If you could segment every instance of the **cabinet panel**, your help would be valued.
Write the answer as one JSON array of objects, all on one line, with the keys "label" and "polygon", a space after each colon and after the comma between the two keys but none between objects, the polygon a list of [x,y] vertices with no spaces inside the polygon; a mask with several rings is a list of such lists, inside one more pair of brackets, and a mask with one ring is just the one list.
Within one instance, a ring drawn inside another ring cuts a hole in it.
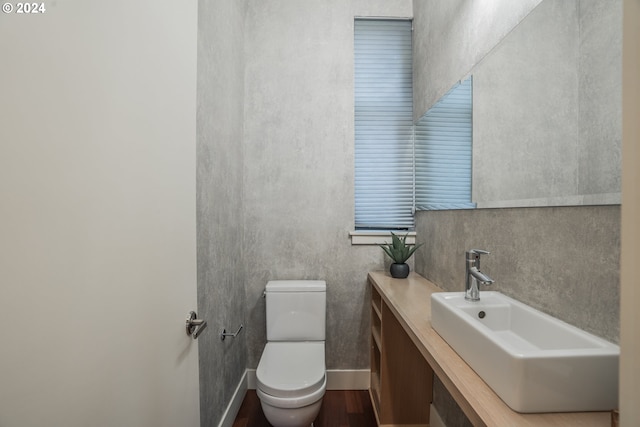
[{"label": "cabinet panel", "polygon": [[380,420],[381,424],[398,424],[427,425],[429,421],[430,404],[432,400],[432,390],[433,372],[430,367],[387,306],[383,302],[382,311],[383,324],[382,329],[382,343]]},{"label": "cabinet panel", "polygon": [[433,373],[430,367],[401,326],[393,314],[382,300],[379,292],[372,286],[371,321],[371,388],[370,392],[379,425],[399,425],[428,426],[430,404],[432,400],[432,387]]},{"label": "cabinet panel", "polygon": [[380,405],[380,388],[381,342],[381,297],[375,288],[372,287],[371,330],[371,369],[370,391],[373,407],[379,421]]},{"label": "cabinet panel", "polygon": [[373,404],[374,410],[378,415],[380,411],[380,361],[381,357],[380,352],[376,346],[372,344],[371,353],[371,371],[370,392]]}]

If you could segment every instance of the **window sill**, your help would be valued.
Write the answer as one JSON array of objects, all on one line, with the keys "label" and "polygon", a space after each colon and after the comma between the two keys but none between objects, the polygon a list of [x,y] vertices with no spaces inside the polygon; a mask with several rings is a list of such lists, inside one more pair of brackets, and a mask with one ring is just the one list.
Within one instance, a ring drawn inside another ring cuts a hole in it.
[{"label": "window sill", "polygon": [[[391,231],[352,231],[349,233],[352,245],[374,245],[391,243]],[[399,236],[403,236],[407,233],[406,244],[415,244],[416,236],[416,232],[414,231],[404,232],[400,231],[393,233]]]}]

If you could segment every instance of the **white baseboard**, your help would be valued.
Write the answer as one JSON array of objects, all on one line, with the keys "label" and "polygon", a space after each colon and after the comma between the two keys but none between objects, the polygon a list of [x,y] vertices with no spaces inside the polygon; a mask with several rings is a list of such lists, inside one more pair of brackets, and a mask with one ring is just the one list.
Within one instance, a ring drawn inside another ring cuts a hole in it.
[{"label": "white baseboard", "polygon": [[[369,389],[370,383],[370,371],[366,369],[364,370],[327,370],[327,390],[365,390]],[[247,369],[246,373],[247,379],[247,389],[256,389],[257,385],[256,378],[255,369]]]},{"label": "white baseboard", "polygon": [[248,389],[248,378],[247,371],[245,371],[235,390],[233,395],[223,415],[218,427],[232,427],[243,401],[245,396]]},{"label": "white baseboard", "polygon": [[446,425],[435,408],[433,404],[431,404],[430,407],[430,415],[429,426],[432,427],[447,427]]}]

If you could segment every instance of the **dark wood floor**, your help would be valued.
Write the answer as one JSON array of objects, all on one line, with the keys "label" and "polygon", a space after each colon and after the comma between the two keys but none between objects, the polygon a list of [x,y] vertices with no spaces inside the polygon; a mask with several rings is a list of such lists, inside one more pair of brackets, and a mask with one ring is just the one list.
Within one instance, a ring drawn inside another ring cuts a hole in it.
[{"label": "dark wood floor", "polygon": [[[364,390],[348,391],[328,390],[325,394],[320,412],[314,423],[314,427],[375,427],[376,423],[368,391]],[[235,421],[232,427],[271,427],[264,416],[255,390],[248,390]]]}]

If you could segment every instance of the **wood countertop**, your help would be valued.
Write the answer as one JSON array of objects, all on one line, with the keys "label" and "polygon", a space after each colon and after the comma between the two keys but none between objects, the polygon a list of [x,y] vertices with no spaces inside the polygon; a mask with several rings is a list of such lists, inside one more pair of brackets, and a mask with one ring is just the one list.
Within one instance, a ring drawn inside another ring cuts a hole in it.
[{"label": "wood countertop", "polygon": [[611,427],[610,412],[553,413],[537,414],[521,414],[510,409],[476,373],[457,354],[440,336],[431,326],[431,312],[430,295],[435,292],[443,292],[441,288],[412,271],[407,279],[393,279],[386,271],[369,272],[368,278],[422,355],[474,426],[503,427],[543,427],[548,426]]}]

